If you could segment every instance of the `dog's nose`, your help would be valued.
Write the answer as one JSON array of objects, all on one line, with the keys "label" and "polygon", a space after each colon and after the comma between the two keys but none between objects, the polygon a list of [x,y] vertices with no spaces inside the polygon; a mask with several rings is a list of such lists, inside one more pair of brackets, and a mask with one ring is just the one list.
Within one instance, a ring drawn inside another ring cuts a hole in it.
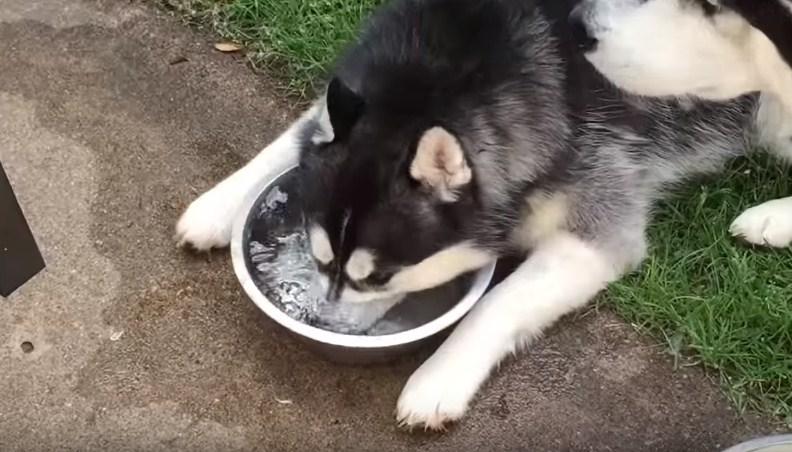
[{"label": "dog's nose", "polygon": [[584,52],[589,52],[594,50],[598,44],[598,40],[590,34],[589,30],[586,23],[586,8],[581,4],[573,9],[568,18],[572,36],[579,49]]}]

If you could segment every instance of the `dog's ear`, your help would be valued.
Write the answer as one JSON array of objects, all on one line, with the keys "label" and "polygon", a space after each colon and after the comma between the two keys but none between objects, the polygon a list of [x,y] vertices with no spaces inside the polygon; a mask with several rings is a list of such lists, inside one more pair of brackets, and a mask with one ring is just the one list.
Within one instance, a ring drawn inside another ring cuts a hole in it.
[{"label": "dog's ear", "polygon": [[430,188],[445,202],[454,202],[457,198],[457,191],[471,182],[472,178],[472,173],[461,145],[456,137],[442,127],[433,127],[422,134],[417,146],[415,156],[410,166],[410,176],[423,185]]},{"label": "dog's ear", "polygon": [[328,87],[326,101],[327,113],[332,130],[333,139],[337,141],[342,141],[347,138],[352,128],[359,118],[363,111],[364,103],[363,99],[343,83],[338,77],[332,79]]}]

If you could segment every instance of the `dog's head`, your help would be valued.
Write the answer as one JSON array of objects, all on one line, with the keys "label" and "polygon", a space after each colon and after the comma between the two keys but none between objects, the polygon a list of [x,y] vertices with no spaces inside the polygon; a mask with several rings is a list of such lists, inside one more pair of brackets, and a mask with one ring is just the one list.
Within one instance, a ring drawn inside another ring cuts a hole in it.
[{"label": "dog's head", "polygon": [[642,95],[657,96],[672,96],[693,95],[712,100],[722,100],[735,97],[752,91],[780,89],[773,78],[792,75],[788,64],[792,48],[789,31],[792,27],[792,4],[787,0],[583,0],[572,12],[570,20],[577,41],[591,63],[610,80],[623,89]]},{"label": "dog's head", "polygon": [[416,115],[382,111],[368,104],[337,78],[328,87],[325,107],[317,120],[310,149],[302,155],[301,166],[313,197],[310,209],[308,229],[313,256],[326,279],[329,296],[350,301],[366,301],[435,287],[469,271],[482,267],[493,259],[489,254],[470,245],[465,238],[476,209],[476,180],[465,151],[454,132]]}]

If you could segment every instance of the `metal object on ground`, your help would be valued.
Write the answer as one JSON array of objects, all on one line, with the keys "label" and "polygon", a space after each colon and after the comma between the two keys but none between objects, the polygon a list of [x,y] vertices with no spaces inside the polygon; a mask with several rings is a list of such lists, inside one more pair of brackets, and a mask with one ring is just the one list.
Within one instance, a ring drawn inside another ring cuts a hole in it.
[{"label": "metal object on ground", "polygon": [[9,180],[0,163],[0,296],[7,297],[39,272],[45,267],[45,263],[31,231],[14,194]]},{"label": "metal object on ground", "polygon": [[397,333],[376,336],[372,335],[356,335],[336,333],[305,324],[294,319],[285,313],[265,296],[256,284],[247,262],[247,238],[251,215],[258,207],[261,194],[265,193],[273,182],[291,170],[290,169],[269,180],[264,181],[249,194],[243,205],[240,216],[236,219],[233,230],[231,244],[231,257],[234,270],[246,294],[267,317],[288,331],[315,352],[335,362],[360,364],[388,361],[415,350],[428,343],[455,324],[472,308],[485,292],[493,275],[495,263],[480,270],[472,276],[472,283],[465,296],[445,313],[418,327]]},{"label": "metal object on ground", "polygon": [[723,452],[792,452],[792,434],[785,435],[769,436],[748,441],[732,447]]}]

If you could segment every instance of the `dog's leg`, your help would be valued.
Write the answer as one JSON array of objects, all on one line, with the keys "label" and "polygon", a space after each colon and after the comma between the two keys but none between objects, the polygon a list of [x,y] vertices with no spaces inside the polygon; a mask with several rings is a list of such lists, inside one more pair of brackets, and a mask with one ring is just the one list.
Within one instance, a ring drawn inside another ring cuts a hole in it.
[{"label": "dog's leg", "polygon": [[261,180],[273,177],[297,163],[299,158],[301,133],[304,126],[316,116],[319,106],[317,104],[306,112],[284,133],[262,151],[246,165],[192,202],[181,217],[176,226],[176,238],[180,246],[189,245],[198,250],[205,250],[227,246],[230,242],[232,225],[242,202],[251,189],[257,185]]},{"label": "dog's leg", "polygon": [[[792,197],[767,202],[749,209],[740,215],[730,226],[730,231],[734,236],[739,237],[755,245],[775,247],[788,247],[792,242]],[[757,127],[761,144],[765,146],[772,152],[784,159],[792,162],[792,113],[787,109],[782,101],[775,96],[762,94],[760,108],[757,114]]]},{"label": "dog's leg", "polygon": [[616,263],[609,255],[574,237],[565,234],[546,241],[512,274],[485,296],[442,345],[410,378],[402,392],[397,405],[397,418],[405,426],[423,426],[433,429],[442,429],[446,422],[460,419],[477,390],[500,360],[531,340],[563,315],[583,306],[609,283],[621,275],[625,267]]},{"label": "dog's leg", "polygon": [[759,144],[768,147],[770,151],[777,154],[781,157],[786,159],[792,162],[792,111],[785,100],[776,95],[767,93],[763,93],[760,97],[759,107],[756,116],[756,127]]}]

